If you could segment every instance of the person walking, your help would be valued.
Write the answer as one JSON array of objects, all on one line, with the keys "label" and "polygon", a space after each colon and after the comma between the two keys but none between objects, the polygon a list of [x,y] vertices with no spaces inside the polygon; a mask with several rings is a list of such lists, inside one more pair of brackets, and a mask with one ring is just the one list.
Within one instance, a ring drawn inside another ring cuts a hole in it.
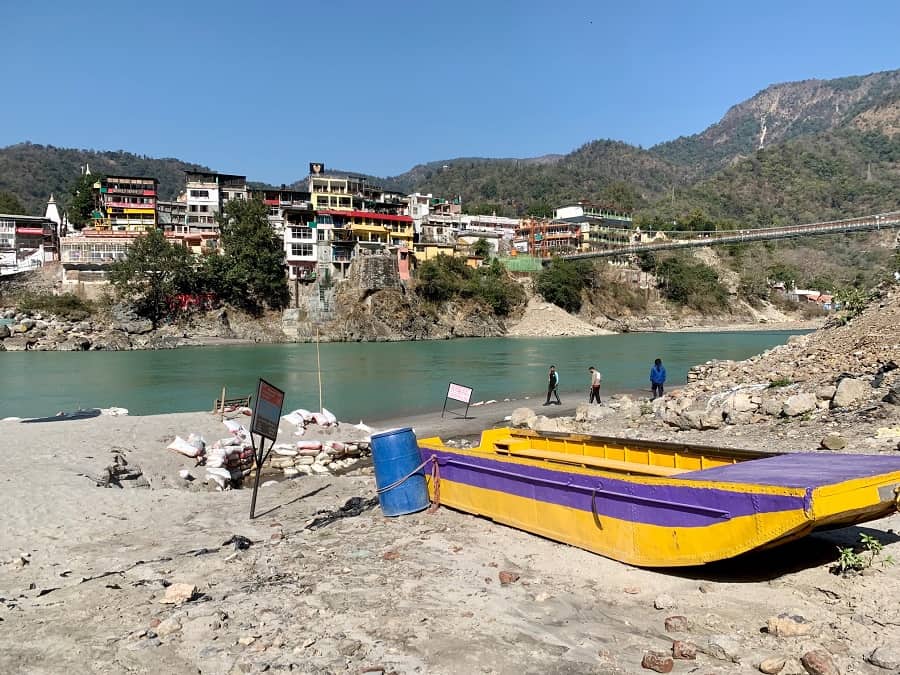
[{"label": "person walking", "polygon": [[662,363],[661,359],[657,358],[654,362],[654,364],[650,371],[650,377],[652,392],[651,401],[659,397],[662,397],[664,393],[664,385],[666,378],[666,370]]},{"label": "person walking", "polygon": [[597,404],[601,404],[600,395],[600,387],[602,379],[601,373],[592,366],[588,369],[591,376],[591,383],[589,397],[589,404],[596,402]]},{"label": "person walking", "polygon": [[555,396],[556,400],[554,404],[561,405],[561,401],[558,394],[559,375],[555,368],[552,364],[549,369],[548,378],[548,382],[547,399],[544,405],[551,405],[551,396]]}]

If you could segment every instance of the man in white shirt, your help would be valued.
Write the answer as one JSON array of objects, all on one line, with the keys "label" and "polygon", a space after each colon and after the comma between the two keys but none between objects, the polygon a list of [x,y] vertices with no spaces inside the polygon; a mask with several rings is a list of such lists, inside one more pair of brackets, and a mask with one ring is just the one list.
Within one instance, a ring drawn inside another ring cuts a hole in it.
[{"label": "man in white shirt", "polygon": [[595,367],[591,366],[588,370],[591,375],[591,384],[589,398],[589,403],[595,403],[600,404],[600,387],[602,379],[602,375],[600,373]]}]

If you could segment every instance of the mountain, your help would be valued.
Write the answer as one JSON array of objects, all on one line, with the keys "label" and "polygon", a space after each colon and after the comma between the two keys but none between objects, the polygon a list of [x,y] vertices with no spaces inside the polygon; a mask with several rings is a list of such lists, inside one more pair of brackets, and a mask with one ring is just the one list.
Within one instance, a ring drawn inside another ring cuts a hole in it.
[{"label": "mountain", "polygon": [[891,135],[900,130],[900,70],[828,80],[808,80],[773,85],[729,109],[721,120],[700,133],[660,144],[650,149],[653,154],[674,163],[691,167],[696,175],[707,176],[740,158],[789,140],[844,128],[848,128]]},{"label": "mountain", "polygon": [[48,197],[52,192],[64,209],[69,198],[70,190],[81,174],[81,167],[87,164],[93,174],[113,174],[156,177],[160,182],[159,191],[160,199],[173,199],[184,187],[184,170],[209,171],[206,167],[172,158],[156,159],[121,151],[103,151],[68,149],[27,143],[0,148],[0,192],[8,192],[16,195],[30,215],[43,215]]}]

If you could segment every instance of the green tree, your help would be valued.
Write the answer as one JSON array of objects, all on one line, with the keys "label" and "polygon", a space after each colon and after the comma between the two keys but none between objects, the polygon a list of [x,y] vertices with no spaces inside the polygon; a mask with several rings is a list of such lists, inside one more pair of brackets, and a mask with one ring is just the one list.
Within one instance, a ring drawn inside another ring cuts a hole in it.
[{"label": "green tree", "polygon": [[553,206],[545,199],[541,198],[530,203],[526,210],[526,214],[531,217],[538,218],[551,218],[553,211]]},{"label": "green tree", "polygon": [[224,216],[219,218],[222,255],[211,257],[208,264],[218,271],[217,278],[222,298],[252,314],[260,314],[265,308],[280,309],[287,305],[290,297],[287,283],[285,257],[282,238],[273,231],[267,220],[267,208],[261,199],[233,199],[226,205]]},{"label": "green tree", "polygon": [[18,198],[14,194],[7,192],[0,192],[0,213],[9,214],[22,215],[25,213],[24,208]]},{"label": "green tree", "polygon": [[82,229],[91,222],[92,215],[95,205],[93,190],[93,185],[98,181],[102,180],[103,176],[93,174],[79,175],[79,179],[72,185],[67,213],[68,221],[78,230]]},{"label": "green tree", "polygon": [[168,242],[160,230],[153,230],[144,235],[137,237],[129,247],[125,258],[112,264],[109,271],[109,279],[121,297],[133,303],[137,313],[151,320],[156,327],[169,311],[169,299],[176,293],[188,291],[193,278],[192,257],[188,249]]},{"label": "green tree", "polygon": [[719,281],[717,272],[708,266],[701,263],[694,263],[680,257],[672,257],[657,265],[657,273],[662,280],[663,292],[666,297],[674,302],[702,311],[720,310],[728,306],[728,293]]},{"label": "green tree", "polygon": [[483,236],[475,242],[472,249],[475,256],[479,257],[485,260],[489,259],[491,254],[491,245]]},{"label": "green tree", "polygon": [[571,261],[555,258],[538,276],[536,282],[536,288],[545,300],[554,304],[569,312],[574,313],[580,310],[582,303],[582,290],[589,286],[592,270],[590,264],[583,261]]},{"label": "green tree", "polygon": [[418,269],[417,276],[416,292],[424,298],[432,302],[445,302],[457,296],[471,277],[472,271],[461,258],[442,254],[421,264]]}]

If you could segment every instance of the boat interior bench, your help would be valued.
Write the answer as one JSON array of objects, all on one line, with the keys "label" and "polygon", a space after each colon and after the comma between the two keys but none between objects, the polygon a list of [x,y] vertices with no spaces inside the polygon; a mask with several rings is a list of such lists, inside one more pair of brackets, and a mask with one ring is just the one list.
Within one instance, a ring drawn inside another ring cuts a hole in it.
[{"label": "boat interior bench", "polygon": [[559,452],[532,449],[528,441],[512,438],[495,441],[494,446],[496,452],[512,456],[533,459],[538,459],[574,465],[646,475],[666,477],[687,473],[685,469],[647,465],[628,461],[616,460]]}]

